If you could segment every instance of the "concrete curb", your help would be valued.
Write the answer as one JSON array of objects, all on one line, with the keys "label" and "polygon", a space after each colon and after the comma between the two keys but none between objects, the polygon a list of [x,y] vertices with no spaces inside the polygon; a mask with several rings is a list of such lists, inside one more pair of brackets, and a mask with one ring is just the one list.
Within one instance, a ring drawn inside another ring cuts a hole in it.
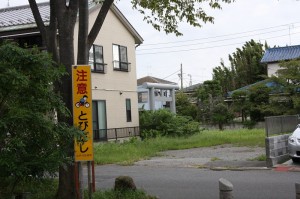
[{"label": "concrete curb", "polygon": [[212,168],[207,168],[214,171],[222,171],[226,170],[233,171],[242,171],[257,170],[271,170],[271,168],[265,167],[210,167]]}]

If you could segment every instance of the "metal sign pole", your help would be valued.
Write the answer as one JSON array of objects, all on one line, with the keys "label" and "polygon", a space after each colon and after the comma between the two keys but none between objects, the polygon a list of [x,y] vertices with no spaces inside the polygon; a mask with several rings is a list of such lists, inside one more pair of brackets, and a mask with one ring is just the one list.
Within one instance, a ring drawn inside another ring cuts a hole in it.
[{"label": "metal sign pole", "polygon": [[88,189],[89,199],[92,199],[92,191],[93,193],[92,186],[93,188],[92,183],[92,178],[91,171],[92,173],[91,165],[91,161],[89,161],[87,162],[88,172]]}]

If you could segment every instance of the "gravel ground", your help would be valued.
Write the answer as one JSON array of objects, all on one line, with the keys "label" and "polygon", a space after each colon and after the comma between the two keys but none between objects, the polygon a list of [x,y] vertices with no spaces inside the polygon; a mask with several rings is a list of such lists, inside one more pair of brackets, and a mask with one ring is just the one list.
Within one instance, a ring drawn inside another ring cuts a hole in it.
[{"label": "gravel ground", "polygon": [[151,166],[172,167],[187,167],[208,168],[212,169],[217,168],[247,168],[251,167],[253,168],[262,167],[266,167],[265,161],[258,161],[253,159],[261,155],[265,154],[265,148],[259,147],[234,147],[230,145],[221,145],[221,146],[198,148],[182,150],[173,150],[161,152],[158,157],[154,157],[148,160],[143,160],[135,163],[135,165]]}]

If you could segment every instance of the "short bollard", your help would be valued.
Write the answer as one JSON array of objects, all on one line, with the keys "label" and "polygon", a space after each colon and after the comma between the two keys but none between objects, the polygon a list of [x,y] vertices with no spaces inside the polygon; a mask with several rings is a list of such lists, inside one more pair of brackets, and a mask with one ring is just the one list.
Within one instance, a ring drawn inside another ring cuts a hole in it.
[{"label": "short bollard", "polygon": [[233,199],[233,187],[232,183],[227,180],[223,178],[219,179],[219,185],[220,195],[220,199]]},{"label": "short bollard", "polygon": [[296,193],[296,199],[300,199],[300,183],[296,183],[295,185]]}]

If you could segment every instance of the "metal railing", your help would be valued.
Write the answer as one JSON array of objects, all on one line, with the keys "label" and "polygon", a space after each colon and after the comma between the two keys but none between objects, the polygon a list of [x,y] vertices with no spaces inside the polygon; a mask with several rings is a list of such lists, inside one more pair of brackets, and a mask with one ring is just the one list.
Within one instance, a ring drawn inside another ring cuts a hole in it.
[{"label": "metal railing", "polygon": [[116,128],[104,129],[94,130],[93,133],[94,138],[94,142],[106,141],[111,140],[116,140],[125,138],[138,136],[140,135],[140,131],[138,126],[134,127]]}]

